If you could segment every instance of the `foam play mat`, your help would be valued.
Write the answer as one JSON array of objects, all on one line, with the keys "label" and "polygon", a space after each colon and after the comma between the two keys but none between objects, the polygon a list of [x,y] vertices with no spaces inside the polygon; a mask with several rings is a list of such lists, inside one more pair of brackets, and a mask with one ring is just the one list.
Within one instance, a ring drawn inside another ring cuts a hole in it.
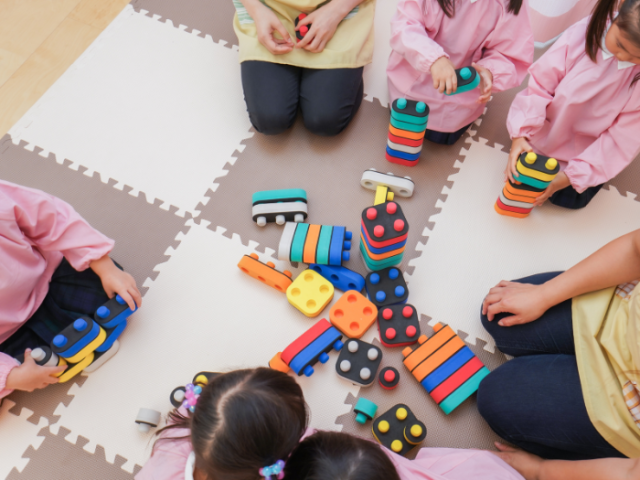
[{"label": "foam play mat", "polygon": [[[141,434],[134,420],[141,407],[170,412],[169,394],[177,386],[187,384],[196,372],[262,366],[321,318],[329,318],[330,307],[343,295],[337,289],[332,302],[313,320],[289,304],[285,295],[244,274],[237,266],[241,258],[252,253],[296,277],[307,265],[277,259],[283,227],[272,222],[260,228],[251,218],[251,194],[261,190],[300,188],[307,191],[309,224],[343,226],[355,234],[347,267],[366,276],[358,241],[362,210],[374,204],[374,192],[361,186],[360,178],[367,168],[411,177],[415,184],[413,197],[396,197],[410,227],[401,265],[409,293],[408,302],[416,308],[421,332],[431,338],[438,323],[450,326],[490,371],[506,361],[480,323],[479,308],[485,293],[499,281],[545,271],[566,269],[612,239],[640,227],[640,162],[635,162],[602,190],[585,210],[571,211],[544,204],[524,220],[497,215],[493,207],[504,183],[503,172],[510,143],[505,126],[506,113],[517,89],[495,95],[485,112],[457,144],[449,147],[425,144],[417,167],[388,164],[384,157],[390,116],[385,71],[389,50],[389,24],[396,2],[377,0],[375,61],[365,69],[365,100],[350,126],[334,139],[311,135],[299,121],[281,136],[267,137],[252,131],[243,98],[232,19],[235,9],[232,0],[134,0],[9,132],[0,141],[0,178],[53,193],[73,205],[93,226],[117,241],[112,256],[134,276],[144,295],[142,308],[131,316],[117,354],[97,371],[31,394],[17,392],[4,399],[0,408],[0,479],[131,479],[150,455],[155,430]],[[403,364],[402,349],[382,346],[375,324],[361,339],[381,349],[381,367],[396,367],[401,380],[394,390],[356,386],[336,374],[337,351],[309,377],[299,376],[315,428],[344,431],[371,438],[371,423],[357,424],[353,408],[361,396],[376,403],[381,414],[400,402],[409,406],[428,431],[421,447],[491,448],[497,437],[478,414],[474,395],[447,416]],[[567,19],[585,9],[584,2],[577,2],[548,16]],[[543,44],[567,26],[555,23],[556,32],[544,32],[537,55],[543,53]]]}]

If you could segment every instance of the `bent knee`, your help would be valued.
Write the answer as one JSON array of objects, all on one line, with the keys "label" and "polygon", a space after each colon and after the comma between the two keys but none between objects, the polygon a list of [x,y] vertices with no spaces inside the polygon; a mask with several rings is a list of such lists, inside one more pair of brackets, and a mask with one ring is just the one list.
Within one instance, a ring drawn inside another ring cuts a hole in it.
[{"label": "bent knee", "polygon": [[338,111],[333,112],[329,111],[323,112],[305,112],[303,116],[304,124],[307,129],[314,134],[321,136],[335,136],[342,132],[350,122],[350,118],[345,116]]},{"label": "bent knee", "polygon": [[290,112],[282,110],[273,110],[269,111],[261,111],[249,112],[250,121],[255,129],[260,133],[267,135],[276,135],[282,133],[292,127],[296,117],[297,111]]}]

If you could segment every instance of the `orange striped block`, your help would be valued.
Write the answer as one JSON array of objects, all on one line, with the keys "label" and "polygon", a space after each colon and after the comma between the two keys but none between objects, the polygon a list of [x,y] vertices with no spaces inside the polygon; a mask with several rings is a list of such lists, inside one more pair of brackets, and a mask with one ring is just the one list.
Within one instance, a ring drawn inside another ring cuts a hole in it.
[{"label": "orange striped block", "polygon": [[435,333],[431,338],[427,338],[425,334],[419,337],[418,342],[420,346],[414,350],[407,346],[402,353],[405,358],[403,361],[404,364],[411,372],[421,363],[443,345],[456,335],[449,326],[444,327],[439,323],[434,326]]},{"label": "orange striped block", "polygon": [[316,254],[318,242],[319,234],[320,236],[321,225],[317,225],[311,224],[309,226],[307,235],[305,241],[303,253],[303,262],[309,264],[316,263]]}]

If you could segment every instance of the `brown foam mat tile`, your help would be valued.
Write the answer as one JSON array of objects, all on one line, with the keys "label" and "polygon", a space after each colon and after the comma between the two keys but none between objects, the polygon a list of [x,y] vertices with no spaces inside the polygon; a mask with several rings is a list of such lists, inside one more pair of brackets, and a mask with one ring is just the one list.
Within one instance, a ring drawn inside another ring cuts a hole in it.
[{"label": "brown foam mat tile", "polygon": [[210,35],[215,42],[224,41],[228,48],[239,43],[233,27],[233,19],[236,11],[232,0],[132,0],[131,4],[136,11],[147,10],[149,16],[159,15],[163,20],[169,20],[177,27],[183,24],[188,32],[198,31],[199,36]]},{"label": "brown foam mat tile", "polygon": [[136,465],[133,473],[126,472],[120,468],[127,460],[117,454],[113,464],[106,460],[104,449],[98,445],[93,453],[87,452],[83,447],[90,441],[79,435],[76,445],[64,439],[71,432],[61,426],[56,436],[46,427],[39,432],[39,436],[44,436],[45,438],[41,445],[35,450],[32,446],[28,447],[22,457],[30,459],[26,466],[21,473],[15,467],[8,476],[7,480],[33,479],[96,480],[132,480],[142,466]]},{"label": "brown foam mat tile", "polygon": [[[418,447],[495,449],[493,442],[499,439],[478,413],[475,394],[464,402],[449,415],[444,414],[422,386],[411,374],[403,364],[402,348],[387,348],[380,344],[377,338],[372,342],[383,350],[383,359],[380,370],[386,366],[392,366],[400,372],[400,382],[394,390],[384,390],[376,381],[371,387],[360,388],[357,397],[349,394],[344,403],[352,405],[352,411],[335,419],[337,424],[343,426],[343,432],[360,436],[367,439],[373,439],[371,420],[362,425],[356,422],[353,409],[359,397],[363,397],[378,405],[377,415],[384,413],[396,404],[403,403],[408,405],[419,420],[425,423],[427,430],[426,440]],[[489,369],[493,370],[507,360],[501,352],[491,353],[484,349],[485,342],[477,338],[476,345],[466,344]],[[434,330],[428,326],[429,318],[421,314],[420,326],[422,333],[430,337]],[[416,448],[410,453],[409,458],[414,458],[420,448]],[[467,335],[459,330],[458,335],[464,340]]]},{"label": "brown foam mat tile", "polygon": [[605,184],[605,188],[611,189],[612,187],[623,195],[629,194],[631,196],[635,198],[635,200],[640,201],[640,155],[638,155],[632,163],[628,166],[616,177]]},{"label": "brown foam mat tile", "polygon": [[415,248],[423,238],[425,227],[433,228],[430,217],[440,211],[439,201],[446,201],[446,191],[454,184],[447,178],[458,171],[454,162],[465,159],[459,154],[464,145],[464,137],[454,146],[443,146],[425,142],[418,166],[408,167],[390,163],[384,159],[389,121],[389,110],[376,101],[363,102],[359,112],[346,130],[337,137],[329,138],[315,136],[306,130],[299,119],[289,131],[277,136],[256,135],[245,141],[246,146],[243,151],[234,153],[237,158],[226,176],[216,179],[219,185],[215,192],[210,190],[208,202],[197,207],[201,212],[196,222],[201,218],[211,222],[208,228],[224,227],[228,237],[238,234],[245,245],[254,240],[264,249],[277,250],[283,227],[274,224],[258,227],[251,217],[251,197],[255,191],[285,188],[302,188],[307,191],[309,216],[306,222],[315,224],[347,226],[354,236],[351,252],[351,260],[344,265],[363,274],[367,274],[359,250],[359,238],[361,213],[363,209],[373,204],[375,192],[364,188],[360,184],[362,173],[369,168],[402,176],[411,176],[416,185],[412,198],[396,197],[411,227],[401,268],[411,274],[414,268],[407,263],[422,253]]},{"label": "brown foam mat tile", "polygon": [[15,145],[7,134],[0,141],[0,178],[5,180],[45,191],[68,202],[95,228],[116,241],[115,246],[111,256],[133,275],[142,293],[148,289],[143,286],[147,278],[155,279],[158,273],[153,270],[155,266],[168,260],[165,253],[169,247],[177,248],[176,235],[189,229],[184,225],[190,214],[183,218],[176,215],[177,207],[171,207],[169,211],[158,208],[163,203],[159,198],[151,205],[142,192],[136,197],[128,194],[133,188],[126,186],[122,191],[112,187],[118,182],[110,178],[106,184],[102,182],[97,171],[90,177],[84,175],[85,167],[74,170],[67,167],[72,163],[65,159],[63,164],[57,163],[53,154],[49,153],[45,158],[38,154],[43,151],[36,147],[32,152],[26,149],[26,142]]}]

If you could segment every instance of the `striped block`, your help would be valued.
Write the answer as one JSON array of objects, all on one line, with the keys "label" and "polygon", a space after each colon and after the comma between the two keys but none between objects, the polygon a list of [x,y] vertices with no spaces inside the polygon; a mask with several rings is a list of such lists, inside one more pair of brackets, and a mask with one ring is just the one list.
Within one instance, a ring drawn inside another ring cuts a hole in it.
[{"label": "striped block", "polygon": [[330,265],[340,266],[343,261],[349,261],[350,255],[352,232],[347,231],[345,227],[337,226],[329,226],[301,223],[287,222],[283,230],[278,249],[278,259],[283,260],[288,260],[292,262],[301,262],[309,264]]}]

